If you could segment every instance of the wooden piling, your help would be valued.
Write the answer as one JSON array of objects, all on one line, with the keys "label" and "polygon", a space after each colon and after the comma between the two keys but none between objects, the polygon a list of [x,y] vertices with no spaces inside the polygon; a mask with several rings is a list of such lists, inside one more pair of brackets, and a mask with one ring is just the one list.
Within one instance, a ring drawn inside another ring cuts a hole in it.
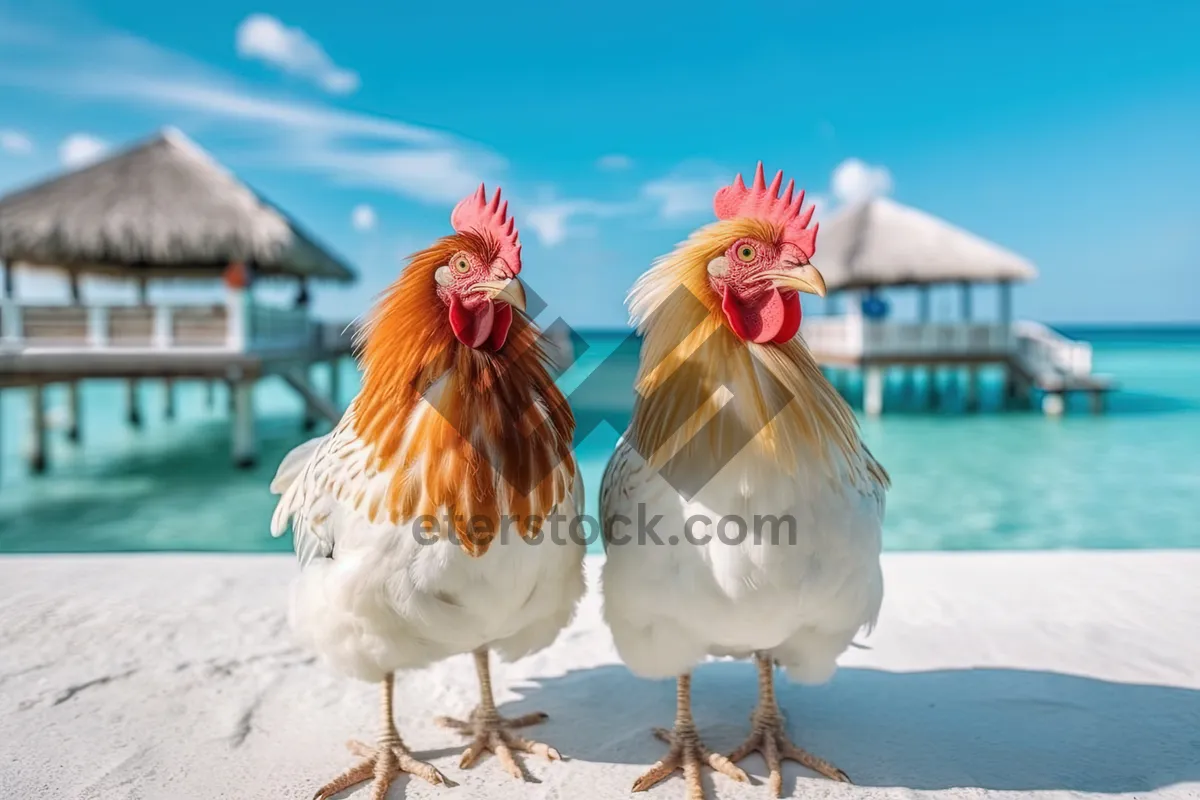
[{"label": "wooden piling", "polygon": [[140,404],[140,397],[139,384],[137,380],[131,379],[127,382],[127,419],[129,426],[136,428],[141,428],[143,423]]},{"label": "wooden piling", "polygon": [[0,280],[0,299],[11,299],[15,297],[14,286],[14,275],[15,265],[10,263],[7,259],[0,259],[0,276],[2,276],[2,280]]},{"label": "wooden piling", "polygon": [[81,439],[81,418],[82,414],[81,395],[81,387],[79,382],[71,382],[66,385],[67,395],[67,412],[68,416],[66,436],[69,441],[77,444]]},{"label": "wooden piling", "polygon": [[45,386],[41,384],[36,384],[29,387],[29,394],[31,405],[31,423],[30,430],[32,437],[29,453],[29,466],[32,473],[37,474],[44,473],[48,466],[48,430],[46,409]]},{"label": "wooden piling", "polygon": [[1045,393],[1042,399],[1042,407],[1043,411],[1047,416],[1058,417],[1064,413],[1065,409],[1065,399],[1063,393],[1059,392],[1051,391]]},{"label": "wooden piling", "polygon": [[[307,433],[316,429],[318,418],[318,413],[307,400],[304,405],[304,412],[302,422],[302,430]],[[303,372],[305,381],[308,386],[313,387],[311,363],[304,367]]]},{"label": "wooden piling", "polygon": [[863,396],[863,404],[864,412],[869,416],[879,416],[883,411],[884,377],[882,368],[877,366],[869,366],[864,373]]},{"label": "wooden piling", "polygon": [[979,371],[977,366],[968,366],[966,372],[966,380],[964,406],[967,412],[974,412],[978,411],[980,407],[979,384]]},{"label": "wooden piling", "polygon": [[923,374],[923,378],[920,395],[918,402],[920,408],[927,411],[933,409],[935,371],[932,365],[925,365],[919,368]]},{"label": "wooden piling", "polygon": [[929,387],[931,399],[930,408],[934,410],[941,410],[946,393],[941,383],[941,371],[935,366],[931,366],[929,370]]},{"label": "wooden piling", "polygon": [[168,378],[164,380],[164,418],[168,420],[173,420],[176,416],[176,400],[175,383],[173,379]]},{"label": "wooden piling", "polygon": [[232,438],[232,458],[235,466],[242,469],[252,468],[256,464],[257,454],[257,444],[255,434],[255,424],[253,404],[253,381],[241,380],[232,384],[232,393],[234,410],[231,428]]}]

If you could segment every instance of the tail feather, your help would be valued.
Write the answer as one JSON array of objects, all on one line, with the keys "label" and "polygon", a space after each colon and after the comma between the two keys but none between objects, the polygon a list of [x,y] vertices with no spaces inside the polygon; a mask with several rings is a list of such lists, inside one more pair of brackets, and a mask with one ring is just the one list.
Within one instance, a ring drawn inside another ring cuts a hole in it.
[{"label": "tail feather", "polygon": [[284,494],[303,471],[305,466],[325,437],[318,437],[305,442],[291,450],[283,459],[270,485],[270,491],[274,494]]},{"label": "tail feather", "polygon": [[296,447],[284,457],[270,485],[270,492],[281,496],[272,516],[271,527],[271,536],[278,537],[284,534],[303,494],[303,483],[302,478],[309,464],[326,437],[317,437]]}]

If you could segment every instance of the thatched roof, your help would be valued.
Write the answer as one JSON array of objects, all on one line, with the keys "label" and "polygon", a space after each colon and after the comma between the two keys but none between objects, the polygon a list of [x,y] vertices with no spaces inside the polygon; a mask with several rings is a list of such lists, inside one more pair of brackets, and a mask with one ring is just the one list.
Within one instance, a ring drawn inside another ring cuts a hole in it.
[{"label": "thatched roof", "polygon": [[81,271],[148,277],[205,277],[217,275],[232,262],[252,264],[257,274],[351,281],[356,278],[350,268],[307,235],[288,216],[256,194],[180,132],[167,129],[155,137],[93,165],[0,198],[0,259],[35,266],[50,266]]},{"label": "thatched roof", "polygon": [[958,282],[1029,281],[1037,276],[1036,268],[1022,257],[936,217],[886,198],[877,198],[839,210],[829,221],[822,220],[814,263],[820,269],[829,290]]}]

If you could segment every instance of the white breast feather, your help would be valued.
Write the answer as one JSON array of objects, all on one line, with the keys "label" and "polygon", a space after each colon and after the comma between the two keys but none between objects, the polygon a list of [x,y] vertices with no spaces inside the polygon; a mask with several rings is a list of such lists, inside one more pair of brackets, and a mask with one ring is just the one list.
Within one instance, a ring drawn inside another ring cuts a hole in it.
[{"label": "white breast feather", "polygon": [[[634,671],[654,678],[679,674],[710,655],[746,656],[756,650],[770,650],[794,679],[815,682],[827,679],[856,632],[874,624],[882,599],[882,578],[879,566],[884,488],[864,472],[833,477],[813,467],[789,476],[747,448],[724,468],[696,497],[687,502],[628,445],[620,446],[608,465],[600,497],[606,540],[619,533],[608,522],[617,514],[632,519],[662,517],[655,531],[665,543],[672,534],[680,538],[676,546],[636,540],[624,545],[608,544],[603,577],[606,616],[621,656]],[[739,543],[721,542],[718,521],[732,514],[746,521],[747,533]],[[796,520],[795,539],[784,535],[772,543],[767,515]],[[691,544],[683,539],[685,521],[692,517],[694,538],[708,537],[707,544]],[[708,522],[695,523],[694,514],[706,517]]]},{"label": "white breast feather", "polygon": [[[582,544],[555,545],[546,539],[536,546],[514,534],[497,538],[484,556],[471,558],[457,543],[445,538],[431,544],[414,530],[411,521],[370,523],[364,510],[386,494],[392,475],[370,468],[370,449],[355,436],[349,413],[333,432],[300,445],[285,457],[271,486],[281,496],[272,520],[272,534],[281,536],[291,524],[302,571],[292,586],[291,621],[300,638],[340,672],[366,680],[378,680],[390,671],[420,666],[483,646],[491,646],[502,656],[514,660],[549,645],[570,620],[584,589]],[[556,510],[569,521],[583,510],[582,486],[576,470],[575,490]]]}]

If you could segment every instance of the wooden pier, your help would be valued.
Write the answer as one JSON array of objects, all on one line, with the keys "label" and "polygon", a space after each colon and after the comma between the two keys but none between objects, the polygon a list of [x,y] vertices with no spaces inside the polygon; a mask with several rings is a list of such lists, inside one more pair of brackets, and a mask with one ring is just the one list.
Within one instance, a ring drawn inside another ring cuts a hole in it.
[{"label": "wooden pier", "polygon": [[[821,227],[821,244],[815,260],[831,293],[826,303],[827,316],[805,317],[800,332],[818,361],[839,385],[842,372],[861,372],[864,413],[873,416],[883,413],[887,373],[901,371],[906,388],[915,386],[914,374],[925,373],[923,407],[932,408],[940,405],[938,374],[947,373],[961,386],[966,411],[980,408],[980,370],[997,367],[1003,372],[1005,407],[1028,407],[1039,398],[1044,412],[1053,416],[1065,412],[1067,394],[1088,394],[1094,412],[1104,410],[1106,394],[1115,387],[1111,377],[1093,374],[1091,345],[1073,340],[1040,323],[1013,320],[1012,285],[1036,278],[1036,269],[1025,259],[931,215],[881,197],[841,210]],[[916,320],[891,319],[884,295],[904,288],[916,290]],[[930,291],[939,285],[958,290],[957,319],[934,320]],[[992,320],[977,319],[972,288],[988,283],[995,286],[999,306]]]},{"label": "wooden pier", "polygon": [[1005,407],[1030,407],[1039,397],[1042,410],[1050,416],[1064,413],[1068,394],[1087,394],[1094,412],[1105,409],[1105,395],[1116,387],[1110,377],[1092,373],[1091,345],[1065,337],[1041,323],[1022,321],[1011,323],[908,323],[877,321],[851,315],[805,319],[801,332],[818,362],[834,375],[835,386],[840,383],[837,372],[861,371],[863,411],[873,417],[884,411],[885,382],[888,373],[901,372],[905,386],[911,389],[916,383],[914,375],[924,373],[924,396],[919,399],[922,406],[935,409],[941,403],[938,375],[947,373],[961,386],[964,410],[977,411],[980,406],[980,372],[987,367],[1003,371]]},{"label": "wooden pier", "polygon": [[[167,385],[166,417],[173,416],[172,384],[189,380],[227,383],[232,401],[231,446],[233,462],[242,468],[253,465],[256,453],[251,395],[255,382],[276,374],[296,390],[306,405],[306,420],[336,422],[342,413],[338,399],[337,362],[351,353],[352,342],[346,325],[311,320],[306,308],[286,309],[255,305],[245,290],[232,290],[225,306],[23,306],[9,300],[0,302],[0,388],[27,387],[32,405],[29,456],[31,470],[38,473],[47,469],[45,391],[50,385],[65,384],[68,388],[68,436],[74,441],[81,440],[79,382],[94,379],[122,379],[128,381],[127,422],[138,428],[144,416],[136,395],[139,381],[160,380]],[[314,364],[328,364],[331,371],[330,396],[321,396],[310,382],[310,371]],[[150,324],[130,325],[138,319]]]},{"label": "wooden pier", "polygon": [[[29,465],[34,473],[47,470],[46,388],[59,383],[68,386],[68,436],[82,440],[79,382],[94,379],[123,379],[128,385],[127,422],[136,428],[143,420],[136,387],[140,381],[161,380],[167,385],[165,416],[174,416],[174,383],[189,380],[227,383],[230,392],[232,461],[241,468],[254,464],[257,452],[252,394],[256,381],[277,374],[302,397],[308,427],[322,417],[334,423],[341,417],[336,365],[353,347],[347,325],[319,321],[310,314],[310,284],[317,281],[353,282],[351,270],[177,131],[166,132],[97,164],[0,199],[0,388],[26,387],[31,403]],[[68,304],[49,304],[19,300],[14,278],[16,270],[60,274],[71,289]],[[151,302],[149,285],[166,280],[224,285],[224,302],[196,303]],[[123,305],[86,302],[81,279],[96,275],[136,282],[138,302]],[[298,286],[293,306],[264,304],[254,294],[255,285],[263,280],[290,280]],[[311,383],[311,368],[320,362],[331,365],[330,396],[322,396]]]}]

